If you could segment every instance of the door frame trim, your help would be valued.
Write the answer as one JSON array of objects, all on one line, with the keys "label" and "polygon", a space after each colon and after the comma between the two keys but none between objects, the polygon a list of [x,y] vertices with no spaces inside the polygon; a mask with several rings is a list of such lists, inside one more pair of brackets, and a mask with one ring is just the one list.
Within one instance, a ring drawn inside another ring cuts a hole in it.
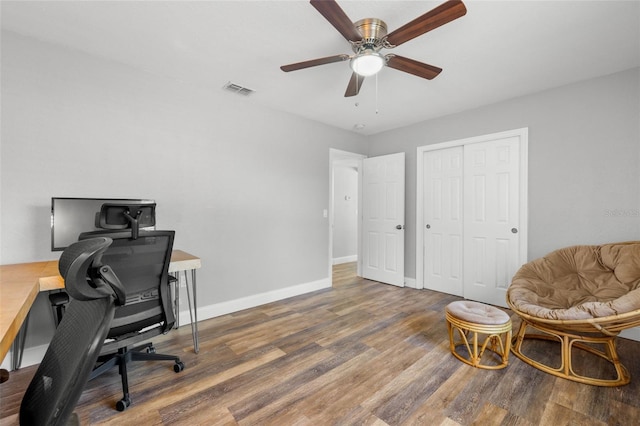
[{"label": "door frame trim", "polygon": [[520,184],[519,229],[520,237],[519,241],[520,263],[524,264],[527,260],[528,234],[528,127],[506,131],[422,146],[417,147],[416,194],[416,288],[424,289],[424,214],[424,163],[423,158],[425,152],[489,141],[514,137],[520,137]]}]

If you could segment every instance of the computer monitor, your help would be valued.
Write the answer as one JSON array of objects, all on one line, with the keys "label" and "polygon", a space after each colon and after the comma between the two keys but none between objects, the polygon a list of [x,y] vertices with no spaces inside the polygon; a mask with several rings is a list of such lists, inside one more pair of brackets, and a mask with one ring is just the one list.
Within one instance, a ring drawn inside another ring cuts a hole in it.
[{"label": "computer monitor", "polygon": [[[96,226],[99,222],[99,215],[103,204],[155,204],[154,200],[146,199],[124,198],[84,198],[52,197],[51,206],[51,251],[61,251],[74,242],[78,241],[78,237],[81,233],[93,231],[100,229]],[[153,226],[146,226],[143,229],[153,228]]]}]

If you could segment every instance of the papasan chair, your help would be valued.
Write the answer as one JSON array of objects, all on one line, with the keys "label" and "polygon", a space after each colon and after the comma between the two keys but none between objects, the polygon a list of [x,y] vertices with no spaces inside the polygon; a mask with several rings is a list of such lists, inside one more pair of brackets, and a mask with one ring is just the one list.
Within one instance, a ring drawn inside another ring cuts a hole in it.
[{"label": "papasan chair", "polygon": [[[515,275],[507,292],[507,303],[522,321],[517,333],[513,338],[511,348],[513,354],[531,366],[559,377],[596,386],[620,386],[630,382],[630,375],[619,359],[616,349],[616,337],[622,330],[640,325],[640,241],[609,244],[574,246],[556,250],[543,257],[523,265]],[[615,379],[593,377],[576,373],[572,365],[572,353],[576,348],[582,350],[588,356],[597,356],[610,362],[615,370]],[[554,341],[560,345],[560,366],[552,366],[545,356],[534,357],[523,353],[523,342],[528,339],[538,339]]]}]

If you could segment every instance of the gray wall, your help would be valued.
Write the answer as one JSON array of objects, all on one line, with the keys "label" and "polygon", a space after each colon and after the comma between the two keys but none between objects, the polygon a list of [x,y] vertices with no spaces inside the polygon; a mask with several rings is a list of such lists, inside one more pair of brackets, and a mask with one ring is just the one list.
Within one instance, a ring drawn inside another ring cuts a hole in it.
[{"label": "gray wall", "polygon": [[[205,306],[329,278],[329,220],[322,216],[330,201],[329,147],[362,154],[366,148],[364,137],[293,116],[255,106],[253,100],[222,91],[222,82],[212,82],[213,87],[194,87],[82,53],[28,39],[9,33],[2,33],[1,104],[2,111],[0,263],[5,264],[58,258],[59,252],[50,252],[50,197],[147,197],[157,200],[157,228],[176,229],[175,247],[202,257],[203,267],[198,273],[199,306]],[[47,343],[53,331],[48,303],[41,294],[31,319],[28,346]]]},{"label": "gray wall", "polygon": [[405,269],[407,277],[415,277],[416,211],[416,147],[525,127],[529,127],[529,220],[528,259],[537,258],[556,248],[577,244],[594,244],[635,239],[640,241],[640,68],[630,70],[432,120],[370,137],[369,156],[405,151],[407,158],[406,191],[406,247]]}]

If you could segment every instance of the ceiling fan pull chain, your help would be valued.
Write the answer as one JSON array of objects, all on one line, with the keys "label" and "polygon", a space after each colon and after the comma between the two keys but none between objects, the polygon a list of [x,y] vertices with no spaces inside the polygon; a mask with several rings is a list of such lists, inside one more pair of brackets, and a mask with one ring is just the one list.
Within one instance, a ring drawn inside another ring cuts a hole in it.
[{"label": "ceiling fan pull chain", "polygon": [[378,108],[378,74],[376,74],[375,77],[375,112],[377,115],[379,111]]}]

